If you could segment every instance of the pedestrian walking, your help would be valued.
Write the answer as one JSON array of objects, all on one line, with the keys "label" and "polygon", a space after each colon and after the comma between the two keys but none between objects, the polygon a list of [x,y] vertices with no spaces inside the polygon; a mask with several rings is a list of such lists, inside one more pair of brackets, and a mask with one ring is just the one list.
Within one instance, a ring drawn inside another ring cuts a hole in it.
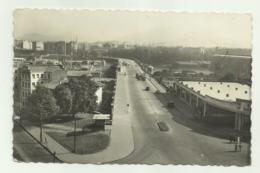
[{"label": "pedestrian walking", "polygon": [[48,146],[46,135],[44,139],[45,141],[45,145]]},{"label": "pedestrian walking", "polygon": [[236,153],[238,149],[238,145],[236,144],[235,144],[235,151]]},{"label": "pedestrian walking", "polygon": [[125,105],[127,106],[127,112],[128,114],[129,110],[130,105],[129,104]]},{"label": "pedestrian walking", "polygon": [[241,152],[242,151],[242,147],[241,142],[238,146],[239,152]]}]

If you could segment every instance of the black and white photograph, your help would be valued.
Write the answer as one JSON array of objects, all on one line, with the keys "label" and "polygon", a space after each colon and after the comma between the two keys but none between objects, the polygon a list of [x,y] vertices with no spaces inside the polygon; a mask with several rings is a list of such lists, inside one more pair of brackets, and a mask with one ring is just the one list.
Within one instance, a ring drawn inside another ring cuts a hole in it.
[{"label": "black and white photograph", "polygon": [[13,159],[18,162],[119,164],[150,164],[246,166],[251,165],[251,108],[252,18],[251,14],[213,13],[158,12],[91,10],[23,9],[16,9],[14,13],[13,68]]}]

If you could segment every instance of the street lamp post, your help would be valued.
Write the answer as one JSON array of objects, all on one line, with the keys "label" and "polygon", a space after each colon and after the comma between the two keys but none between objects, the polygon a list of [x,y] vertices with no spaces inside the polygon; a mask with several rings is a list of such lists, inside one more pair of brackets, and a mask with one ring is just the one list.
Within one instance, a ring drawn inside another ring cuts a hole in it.
[{"label": "street lamp post", "polygon": [[42,114],[40,114],[40,141],[42,144]]},{"label": "street lamp post", "polygon": [[74,113],[74,153],[76,153],[76,116]]}]

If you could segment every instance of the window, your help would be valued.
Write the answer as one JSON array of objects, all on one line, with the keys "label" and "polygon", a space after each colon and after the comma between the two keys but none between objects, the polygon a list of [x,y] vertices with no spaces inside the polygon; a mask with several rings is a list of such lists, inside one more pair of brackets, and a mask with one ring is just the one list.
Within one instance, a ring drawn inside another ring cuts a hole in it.
[{"label": "window", "polygon": [[35,74],[32,74],[32,78],[35,79]]},{"label": "window", "polygon": [[37,74],[37,78],[39,78],[39,74]]},{"label": "window", "polygon": [[35,82],[32,82],[32,85],[35,86]]},{"label": "window", "polygon": [[43,78],[43,74],[41,74],[41,78]]}]

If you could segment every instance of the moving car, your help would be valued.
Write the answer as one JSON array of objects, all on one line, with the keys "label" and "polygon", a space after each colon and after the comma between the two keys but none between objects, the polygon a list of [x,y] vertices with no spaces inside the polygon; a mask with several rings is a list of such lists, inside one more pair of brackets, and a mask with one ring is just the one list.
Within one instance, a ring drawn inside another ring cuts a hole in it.
[{"label": "moving car", "polygon": [[158,122],[157,124],[159,128],[160,131],[169,131],[169,129],[168,125],[164,122]]}]

